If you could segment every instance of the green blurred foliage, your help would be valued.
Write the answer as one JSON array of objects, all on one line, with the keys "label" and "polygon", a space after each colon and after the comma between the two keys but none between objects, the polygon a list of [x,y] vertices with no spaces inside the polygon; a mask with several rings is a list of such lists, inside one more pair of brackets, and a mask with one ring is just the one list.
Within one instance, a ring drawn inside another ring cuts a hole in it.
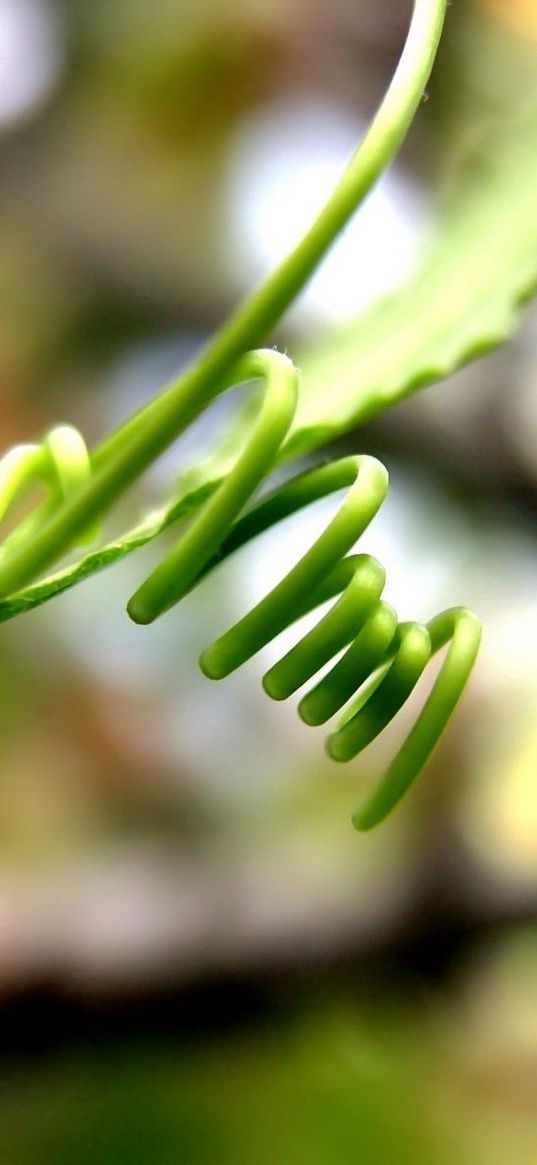
[{"label": "green blurred foliage", "polygon": [[260,1031],[248,1038],[226,1037],[219,1043],[177,1052],[144,1046],[104,1048],[98,1053],[60,1057],[48,1068],[27,1069],[0,1081],[0,1139],[6,1161],[13,1159],[19,1165],[84,1165],[97,1162],[113,1165],[249,1165],[349,1165],[358,1161],[363,1165],[447,1165],[455,1159],[471,1164],[460,1138],[442,1109],[441,1092],[446,1073],[424,1021],[418,1042],[404,1026],[379,1031],[372,1018],[358,1022],[351,1012],[333,1012],[329,1018],[295,1021],[285,1033]]}]

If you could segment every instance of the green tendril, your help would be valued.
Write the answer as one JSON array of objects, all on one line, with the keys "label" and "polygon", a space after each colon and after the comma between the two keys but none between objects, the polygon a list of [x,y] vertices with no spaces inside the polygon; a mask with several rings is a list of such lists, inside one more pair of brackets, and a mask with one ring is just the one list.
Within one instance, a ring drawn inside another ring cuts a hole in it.
[{"label": "green tendril", "polygon": [[464,607],[444,611],[427,624],[399,623],[393,609],[381,599],[385,578],[383,567],[370,555],[349,553],[383,504],[388,488],[388,471],[371,456],[352,456],[306,472],[288,481],[240,516],[248,500],[270,469],[292,421],[297,401],[297,373],[290,361],[272,350],[251,353],[235,371],[235,379],[266,378],[266,394],[251,437],[236,463],[169,554],[130,599],[127,610],[136,622],[149,623],[184,597],[214,567],[265,530],[321,498],[347,488],[347,497],[322,535],[281,582],[243,618],[201,654],[200,667],[208,678],[221,680],[239,667],[295,622],[330,599],[340,596],[324,618],[263,676],[264,689],[275,701],[289,698],[343,650],[343,656],[301,700],[298,711],[305,724],[322,725],[351,702],[338,728],[327,738],[327,753],[336,761],[350,761],[382,732],[408,699],[432,656],[449,642],[449,650],[428,700],[405,742],[371,797],[352,819],[358,830],[370,830],[388,815],[420,773],[442,735],[467,682],[477,654],[481,634],[479,620]]},{"label": "green tendril", "polygon": [[[474,614],[462,608],[445,611],[427,624],[399,623],[394,610],[381,599],[385,578],[383,567],[370,555],[349,553],[381,507],[388,490],[388,471],[371,456],[352,456],[301,473],[247,509],[249,501],[272,469],[294,417],[298,396],[298,374],[290,359],[272,350],[249,353],[231,370],[228,387],[260,378],[265,381],[265,395],[248,441],[224,481],[212,491],[175,546],[132,597],[127,608],[134,621],[147,624],[178,602],[223,560],[264,531],[316,501],[345,489],[345,500],[321,536],[278,585],[242,619],[203,652],[199,663],[206,677],[221,680],[250,659],[288,627],[330,599],[337,599],[329,612],[262,677],[266,693],[276,701],[289,698],[343,651],[343,655],[300,701],[299,713],[306,725],[322,725],[343,709],[343,720],[327,739],[327,752],[336,761],[350,761],[380,734],[408,699],[431,657],[449,642],[449,650],[428,700],[408,737],[374,793],[353,819],[357,829],[368,830],[385,818],[420,773],[436,745],[468,680],[478,649],[481,628]],[[76,505],[89,473],[89,459],[81,436],[67,425],[52,430],[41,445],[14,448],[0,463],[0,515],[39,477],[54,489],[47,505],[58,505],[58,491]]]},{"label": "green tendril", "polygon": [[[21,444],[8,451],[0,461],[0,523],[5,518],[12,507],[23,499],[28,492],[37,486],[44,486],[48,493],[46,500],[15,527],[0,547],[0,570],[2,562],[14,548],[28,548],[44,521],[60,509],[62,504],[81,491],[92,476],[90,458],[84,439],[73,426],[62,424],[50,430],[40,444]],[[80,530],[75,544],[81,545],[96,540],[100,531],[100,526],[95,519],[85,530]]]},{"label": "green tendril", "polygon": [[307,282],[327,251],[393,158],[405,136],[429,78],[442,29],[446,0],[416,0],[406,44],[388,91],[366,135],[321,213],[289,256],[245,302],[214,337],[193,367],[92,451],[92,480],[43,524],[33,537],[2,556],[0,563],[0,598],[22,587],[54,563],[96,517],[103,513],[229,384],[232,368],[245,353],[261,344]]},{"label": "green tendril", "polygon": [[427,624],[399,623],[395,611],[381,599],[385,578],[383,567],[370,555],[349,553],[381,507],[388,488],[388,475],[381,463],[371,456],[352,456],[302,473],[251,505],[251,499],[274,467],[295,415],[299,390],[298,372],[289,359],[273,350],[248,351],[262,342],[303,286],[401,145],[432,69],[447,0],[416,0],[407,42],[389,90],[365,138],[319,216],[289,256],[220,329],[191,369],[89,453],[79,433],[69,425],[54,428],[40,445],[17,446],[0,461],[0,520],[36,483],[46,486],[48,497],[17,525],[0,548],[0,598],[15,594],[76,543],[95,536],[95,520],[218,395],[242,382],[261,379],[266,383],[262,404],[245,447],[221,484],[200,491],[199,509],[176,545],[130,599],[127,611],[136,622],[149,623],[180,600],[226,557],[276,523],[321,498],[346,489],[345,499],[321,536],[278,585],[244,617],[203,652],[199,663],[206,676],[218,680],[241,666],[281,632],[330,599],[336,600],[329,610],[263,677],[264,690],[275,700],[287,699],[330,664],[332,668],[302,697],[298,710],[305,724],[321,725],[340,712],[343,719],[327,739],[327,752],[336,761],[348,761],[364,749],[385,728],[408,699],[433,654],[449,644],[439,675],[416,723],[377,788],[353,819],[358,830],[371,829],[391,811],[421,771],[438,741],[467,682],[479,645],[480,627],[476,617],[462,607],[445,611]]},{"label": "green tendril", "polygon": [[374,457],[348,457],[298,475],[239,516],[249,497],[267,474],[295,413],[298,377],[289,360],[276,352],[255,352],[242,365],[241,376],[266,376],[267,388],[259,418],[240,458],[171,552],[132,597],[127,607],[135,622],[150,622],[174,605],[213,568],[260,533],[321,498],[347,488],[346,499],[318,541],[277,586],[243,618],[204,651],[199,663],[205,676],[219,680],[229,675],[304,615],[339,595],[331,609],[263,678],[263,688],[274,700],[287,700],[342,651],[346,653],[301,701],[298,710],[307,725],[321,725],[351,702],[338,728],[327,738],[326,749],[334,761],[350,761],[384,730],[408,699],[431,658],[450,641],[450,648],[422,713],[373,795],[352,818],[357,829],[371,829],[387,816],[418,776],[444,731],[465,686],[478,652],[481,630],[478,618],[463,607],[446,610],[428,623],[398,623],[395,611],[380,599],[384,583],[383,567],[368,555],[348,555],[381,506],[388,491],[388,472]]}]

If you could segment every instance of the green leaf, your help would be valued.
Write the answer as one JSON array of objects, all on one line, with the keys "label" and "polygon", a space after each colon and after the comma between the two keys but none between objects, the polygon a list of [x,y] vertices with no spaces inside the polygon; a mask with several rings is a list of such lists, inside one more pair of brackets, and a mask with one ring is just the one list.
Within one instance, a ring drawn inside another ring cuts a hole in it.
[{"label": "green leaf", "polygon": [[458,187],[455,201],[445,214],[419,268],[403,289],[377,302],[357,320],[340,327],[303,353],[292,353],[302,371],[303,384],[298,410],[286,446],[286,456],[309,452],[426,385],[442,378],[509,338],[517,327],[520,305],[534,293],[537,285],[537,109],[533,109],[515,129],[511,126],[502,143],[489,143]]},{"label": "green leaf", "polygon": [[186,494],[147,516],[142,522],[120,537],[87,554],[43,579],[5,598],[0,600],[0,623],[7,621],[44,603],[125,557],[137,549],[147,544],[163,532],[173,523],[184,517],[200,505],[214,489],[214,483],[210,482],[192,489]]}]

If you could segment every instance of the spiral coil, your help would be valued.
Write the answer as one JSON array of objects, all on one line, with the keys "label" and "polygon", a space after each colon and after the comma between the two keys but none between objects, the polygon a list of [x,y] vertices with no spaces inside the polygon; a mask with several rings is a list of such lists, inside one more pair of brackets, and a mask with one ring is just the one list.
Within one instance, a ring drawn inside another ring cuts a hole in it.
[{"label": "spiral coil", "polygon": [[[386,573],[371,555],[349,553],[381,507],[388,490],[388,472],[378,460],[367,455],[352,456],[302,472],[247,508],[249,501],[273,468],[295,414],[299,374],[289,359],[275,351],[264,350],[248,354],[236,365],[224,388],[262,377],[267,383],[262,405],[249,440],[228,475],[209,489],[210,495],[175,546],[129,601],[128,612],[136,623],[148,623],[178,602],[225,558],[270,527],[313,502],[341,490],[348,491],[338,512],[312,547],[262,601],[202,653],[199,666],[207,677],[219,680],[238,668],[288,627],[330,599],[337,599],[331,608],[263,677],[264,690],[275,700],[286,700],[335,658],[340,657],[300,701],[299,714],[306,725],[321,725],[345,708],[341,724],[327,737],[327,752],[336,761],[350,761],[380,734],[407,700],[432,657],[445,645],[450,645],[432,690],[410,733],[371,796],[352,819],[359,830],[369,830],[386,817],[418,775],[438,741],[464,689],[476,657],[480,638],[480,621],[466,608],[447,609],[425,624],[398,621],[395,611],[382,598]],[[0,462],[0,520],[22,491],[39,479],[52,491],[46,507],[60,515],[67,546],[73,544],[73,534],[89,536],[98,508],[88,452],[80,435],[69,426],[60,426],[50,432],[41,445],[15,447]],[[32,542],[37,516],[30,514],[4,543],[1,554],[18,542]]]},{"label": "spiral coil", "polygon": [[[368,555],[349,553],[383,502],[389,482],[385,468],[371,456],[351,457],[301,474],[247,509],[257,489],[286,451],[283,447],[296,411],[298,376],[291,362],[274,351],[257,351],[234,361],[273,329],[396,152],[420,100],[431,69],[442,25],[447,0],[415,0],[408,38],[396,72],[370,128],[319,215],[290,254],[218,331],[192,368],[117,429],[89,454],[79,433],[70,426],[57,426],[39,445],[15,447],[0,462],[0,521],[28,489],[40,483],[49,496],[19,522],[0,546],[0,599],[9,601],[73,546],[96,536],[95,521],[218,394],[240,382],[262,377],[267,383],[262,407],[247,446],[222,482],[205,477],[199,494],[188,501],[202,506],[177,545],[128,602],[128,610],[135,622],[148,623],[177,602],[230,553],[270,526],[321,497],[345,488],[348,493],[338,513],[311,549],[265,599],[202,654],[201,667],[212,679],[228,675],[293,622],[328,599],[337,598],[333,608],[264,677],[265,690],[275,699],[286,699],[343,650],[344,654],[302,700],[298,710],[308,724],[321,724],[352,700],[338,729],[328,738],[328,752],[337,760],[349,760],[375,738],[405,702],[432,655],[449,642],[449,650],[422,712],[377,789],[353,820],[359,829],[370,829],[392,809],[429,758],[466,684],[478,650],[480,629],[477,618],[463,608],[445,611],[427,624],[399,623],[394,611],[382,599],[384,569]],[[91,554],[78,563],[83,578]],[[108,547],[93,554],[103,564]]]},{"label": "spiral coil", "polygon": [[399,623],[393,609],[381,599],[385,578],[383,567],[369,555],[348,553],[379,510],[388,490],[388,473],[373,456],[352,456],[308,471],[283,484],[242,516],[238,516],[273,464],[296,410],[297,371],[287,358],[271,350],[251,354],[235,372],[236,379],[263,377],[268,381],[263,406],[249,443],[234,467],[176,546],[129,601],[128,610],[135,622],[148,623],[182,598],[214,566],[258,534],[316,500],[343,489],[348,491],[342,506],[318,540],[286,577],[249,613],[202,653],[199,666],[207,677],[220,680],[242,665],[290,625],[331,598],[340,596],[328,613],[262,678],[265,691],[275,700],[287,699],[344,649],[345,654],[299,703],[299,715],[309,725],[322,725],[357,695],[357,699],[326,743],[329,755],[336,761],[349,761],[375,739],[406,702],[431,657],[449,642],[449,650],[424,708],[375,792],[354,816],[353,822],[361,831],[374,827],[390,812],[419,773],[439,739],[467,682],[480,642],[480,625],[475,615],[462,607],[446,610],[424,625],[411,622]]},{"label": "spiral coil", "polygon": [[[54,427],[46,435],[41,443],[27,443],[14,446],[0,459],[0,523],[4,520],[12,508],[23,499],[24,495],[36,487],[44,487],[48,495],[46,501],[19,523],[4,541],[0,549],[0,560],[18,547],[28,544],[32,537],[58,509],[62,504],[78,494],[91,479],[91,466],[90,457],[85,441],[77,429],[71,425],[63,424]],[[100,525],[93,519],[79,530],[71,545],[83,545],[97,539]]]}]

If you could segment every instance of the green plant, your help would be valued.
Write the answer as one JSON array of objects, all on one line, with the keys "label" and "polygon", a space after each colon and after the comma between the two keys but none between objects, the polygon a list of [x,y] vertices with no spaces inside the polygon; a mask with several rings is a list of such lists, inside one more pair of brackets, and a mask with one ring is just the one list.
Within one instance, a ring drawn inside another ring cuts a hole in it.
[{"label": "green plant", "polygon": [[[311,376],[305,357],[301,383],[292,361],[272,350],[255,350],[267,337],[398,149],[414,116],[431,70],[442,27],[446,0],[416,0],[408,39],[397,70],[374,122],[320,216],[291,254],[222,327],[189,370],[88,454],[80,436],[67,425],[51,431],[41,446],[18,446],[0,462],[0,516],[37,477],[49,485],[49,496],[6,539],[0,551],[0,622],[38,605],[151,540],[180,519],[193,518],[176,546],[132,597],[127,607],[134,621],[147,624],[180,599],[226,556],[269,526],[320,497],[347,487],[346,501],[316,544],[264,601],[201,655],[202,670],[214,679],[229,674],[289,624],[330,597],[341,596],[327,616],[263,678],[265,689],[276,700],[289,696],[344,647],[348,652],[301,702],[299,711],[307,724],[323,723],[359,692],[327,746],[331,757],[346,761],[359,752],[385,727],[408,697],[431,656],[449,642],[450,647],[434,687],[412,731],[375,792],[354,819],[359,829],[369,829],[387,815],[422,769],[450,717],[466,683],[478,651],[480,629],[477,618],[463,607],[444,612],[426,625],[398,623],[394,612],[380,598],[384,581],[383,568],[368,556],[347,554],[381,505],[387,489],[387,472],[373,457],[352,457],[302,473],[247,509],[250,498],[275,465],[314,449],[411,390],[438,378],[510,333],[515,306],[533,287],[535,263],[523,218],[506,214],[506,173],[500,168],[484,199],[466,191],[462,210],[451,217],[420,271],[400,293],[372,309],[349,335],[342,332],[318,357]],[[183,477],[180,490],[162,510],[114,542],[94,550],[42,580],[34,581],[69,549],[95,531],[94,524],[114,501],[219,394],[238,384],[260,378],[267,382],[262,407],[244,450],[243,420],[210,459]],[[500,223],[510,262],[500,287],[489,265],[472,262]],[[349,383],[348,360],[338,376],[339,353],[355,351],[359,372]],[[462,303],[451,292],[455,281],[463,288]]]}]

